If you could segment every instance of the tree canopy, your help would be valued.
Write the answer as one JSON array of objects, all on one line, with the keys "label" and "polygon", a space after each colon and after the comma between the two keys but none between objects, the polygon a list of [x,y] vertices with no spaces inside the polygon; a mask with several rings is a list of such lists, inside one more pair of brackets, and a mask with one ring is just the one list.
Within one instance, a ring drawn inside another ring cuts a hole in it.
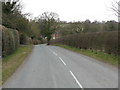
[{"label": "tree canopy", "polygon": [[44,38],[46,37],[47,39],[48,46],[50,43],[50,41],[52,37],[51,35],[54,33],[57,28],[57,24],[59,20],[58,15],[57,13],[51,12],[45,12],[41,15],[40,16],[38,22],[40,27],[41,33]]}]

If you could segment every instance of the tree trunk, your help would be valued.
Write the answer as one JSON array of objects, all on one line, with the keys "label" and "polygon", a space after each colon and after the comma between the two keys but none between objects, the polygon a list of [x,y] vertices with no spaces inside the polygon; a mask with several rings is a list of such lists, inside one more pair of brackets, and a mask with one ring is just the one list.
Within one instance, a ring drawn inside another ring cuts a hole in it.
[{"label": "tree trunk", "polygon": [[47,40],[47,45],[50,45],[50,40]]},{"label": "tree trunk", "polygon": [[51,34],[47,36],[47,45],[50,45],[51,35]]}]

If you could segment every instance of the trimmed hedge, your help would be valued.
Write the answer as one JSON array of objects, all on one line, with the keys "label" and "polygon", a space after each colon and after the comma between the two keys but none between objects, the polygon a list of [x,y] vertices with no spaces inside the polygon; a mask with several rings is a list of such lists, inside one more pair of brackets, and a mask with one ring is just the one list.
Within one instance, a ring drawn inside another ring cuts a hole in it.
[{"label": "trimmed hedge", "polygon": [[0,25],[0,56],[2,56],[2,27]]},{"label": "trimmed hedge", "polygon": [[15,49],[16,51],[16,47],[17,49],[19,45],[19,34],[17,30],[14,30],[9,28],[3,27],[5,26],[0,26],[1,27],[2,27],[2,55],[3,57],[8,55],[11,54]]},{"label": "trimmed hedge", "polygon": [[88,49],[100,51],[110,54],[120,55],[120,51],[118,51],[118,32],[116,31],[113,32],[113,31],[109,32],[103,32],[87,33],[81,33],[73,35],[66,36],[59,38],[55,40],[53,40],[52,39],[51,44],[63,44],[71,46],[82,49]]}]

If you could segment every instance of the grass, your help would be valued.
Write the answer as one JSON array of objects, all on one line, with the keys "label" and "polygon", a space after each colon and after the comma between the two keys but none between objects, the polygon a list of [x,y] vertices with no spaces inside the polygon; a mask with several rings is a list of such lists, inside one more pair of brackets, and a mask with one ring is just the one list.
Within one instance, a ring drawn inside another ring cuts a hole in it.
[{"label": "grass", "polygon": [[2,64],[2,84],[11,76],[22,63],[29,54],[31,53],[32,49],[33,46],[31,45],[23,45],[25,46],[20,46],[17,50],[10,55],[4,58],[3,57]]},{"label": "grass", "polygon": [[96,59],[101,61],[112,65],[118,67],[118,61],[120,58],[120,56],[112,55],[114,54],[109,54],[98,51],[87,50],[76,48],[70,46],[59,44],[55,44],[55,46],[59,46],[72,51],[85,55]]},{"label": "grass", "polygon": [[0,57],[0,87],[2,84],[2,59]]}]

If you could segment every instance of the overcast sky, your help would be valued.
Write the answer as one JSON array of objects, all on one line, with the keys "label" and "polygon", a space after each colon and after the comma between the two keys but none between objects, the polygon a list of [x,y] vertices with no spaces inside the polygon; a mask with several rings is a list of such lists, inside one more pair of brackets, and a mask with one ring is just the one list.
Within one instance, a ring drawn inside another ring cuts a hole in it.
[{"label": "overcast sky", "polygon": [[113,13],[110,8],[112,4],[113,1],[114,3],[114,0],[22,0],[23,8],[23,12],[26,13],[30,13],[32,14],[32,18],[36,17],[44,12],[48,11],[53,12],[55,12],[60,15],[59,16],[60,20],[65,21],[86,21],[84,20],[88,19],[92,21],[96,20],[99,21],[115,20],[118,21],[118,19]]}]

